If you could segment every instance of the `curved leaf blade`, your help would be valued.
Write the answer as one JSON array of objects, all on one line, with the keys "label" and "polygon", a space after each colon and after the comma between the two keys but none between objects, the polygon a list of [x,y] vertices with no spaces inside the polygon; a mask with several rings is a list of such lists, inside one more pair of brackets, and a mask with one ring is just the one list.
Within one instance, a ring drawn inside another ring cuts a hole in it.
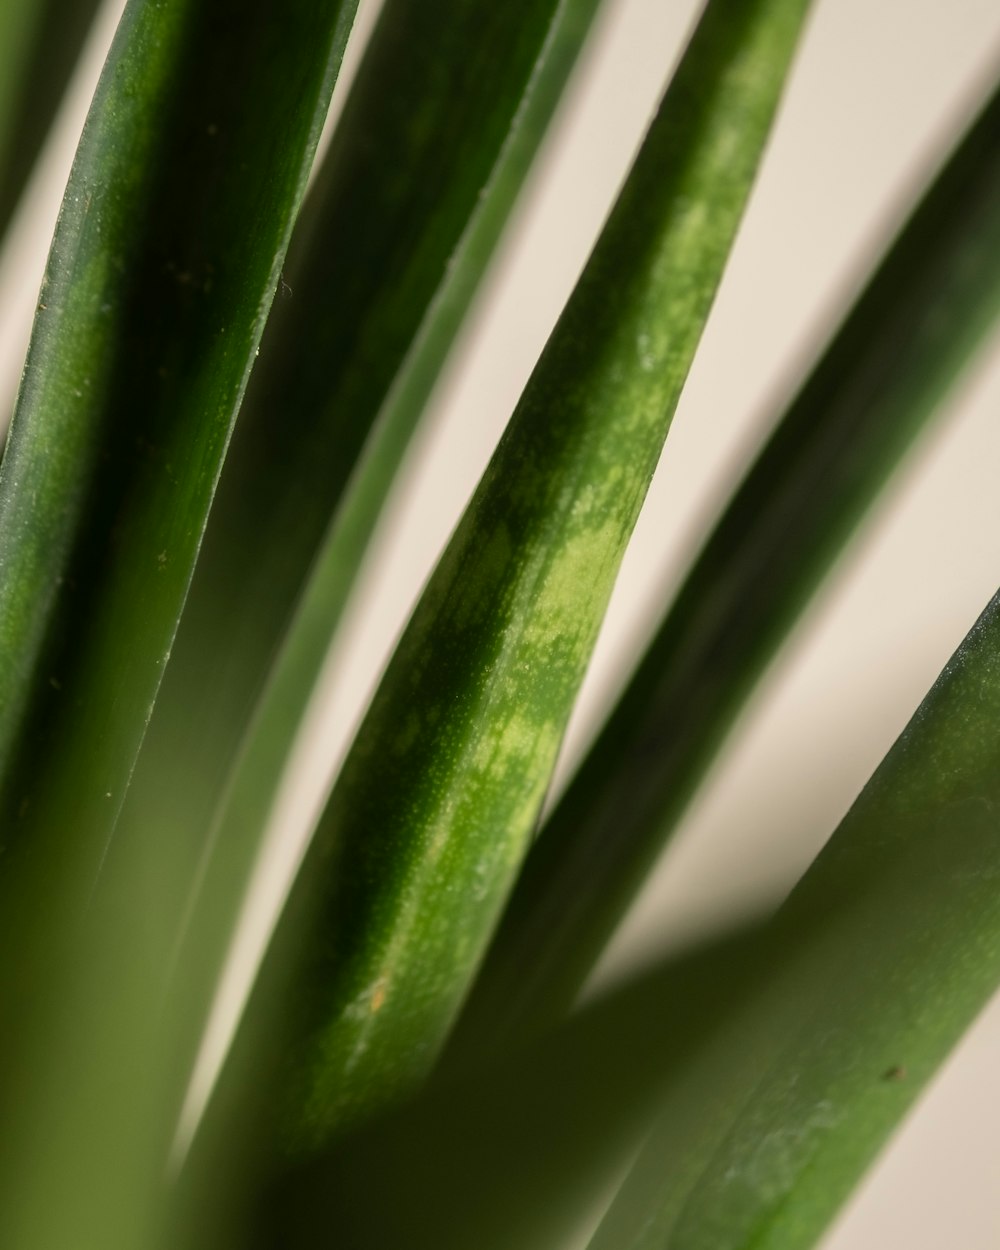
[{"label": "curved leaf blade", "polygon": [[333,633],[391,481],[536,152],[599,0],[523,0],[485,9],[477,0],[445,0],[431,7],[408,0],[389,0],[379,17],[291,246],[277,301],[220,484],[192,588],[125,818],[190,838],[200,850],[234,757],[321,546],[337,544],[316,647]]},{"label": "curved leaf blade", "polygon": [[[440,0],[433,9],[389,1],[368,49],[306,222],[306,239],[288,276],[295,292],[283,315],[241,425],[222,485],[181,632],[124,818],[211,831],[194,892],[184,900],[171,1015],[201,1027],[295,737],[382,503],[444,357],[480,280],[588,31],[598,0],[527,0],[484,23],[481,6],[468,0]],[[284,453],[286,478],[276,482],[272,449],[275,418],[286,411],[295,426]],[[290,627],[247,730],[254,695],[285,625]],[[350,234],[363,217],[362,243],[345,250],[324,245]],[[226,766],[241,734],[244,740],[227,781]],[[437,69],[429,81],[425,71],[432,52]],[[374,171],[368,153],[381,153]]]},{"label": "curved leaf blade", "polygon": [[[49,261],[21,391],[0,473],[0,811],[6,879],[28,844],[36,867],[72,848],[92,881],[115,821],[169,651],[229,432],[242,395],[353,16],[354,0],[297,0],[278,15],[270,3],[162,4],[133,0],[125,11],[81,141]],[[233,231],[232,222],[250,218],[246,234]]]},{"label": "curved leaf blade", "polygon": [[766,952],[751,972],[756,989],[730,1018],[703,1070],[696,1092],[713,1111],[682,1145],[685,1157],[699,1159],[695,1177],[674,1171],[678,1149],[669,1120],[655,1136],[593,1247],[629,1248],[797,1250],[813,1244],[915,1098],[1000,982],[1000,902],[998,898],[998,724],[1000,720],[1000,601],[996,597],[975,625],[828,844],[770,925]]},{"label": "curved leaf blade", "polygon": [[290,1141],[319,1140],[402,1093],[426,1074],[452,1022],[533,827],[561,738],[627,540],[648,485],[758,164],[806,7],[800,0],[746,0],[738,5],[710,4],[672,81],[611,217],[462,522],[428,585],[378,690],[317,831],[243,1027],[251,1037],[257,1013],[271,1013],[272,978],[282,982],[305,915],[319,908],[319,928],[310,945],[279,1114]]},{"label": "curved leaf blade", "polygon": [[[818,861],[797,889],[776,923],[787,943],[799,944],[814,914],[835,909],[839,918],[813,950],[809,968],[798,968],[773,994],[795,1004],[799,1028],[783,1033],[783,1045],[697,1186],[677,1227],[676,1247],[753,1246],[775,1250],[809,1245],[830,1219],[891,1131],[1000,982],[1000,919],[998,834],[997,727],[1000,710],[1000,601],[994,600],[949,665]],[[752,1138],[793,1145],[761,1156],[748,1146]]]},{"label": "curved leaf blade", "polygon": [[535,842],[504,916],[461,1025],[467,1046],[500,1044],[523,1028],[540,1027],[569,1006],[690,799],[741,706],[828,567],[894,467],[1000,315],[1000,97],[997,92],[941,171],[787,411],[707,541],[623,695]]}]

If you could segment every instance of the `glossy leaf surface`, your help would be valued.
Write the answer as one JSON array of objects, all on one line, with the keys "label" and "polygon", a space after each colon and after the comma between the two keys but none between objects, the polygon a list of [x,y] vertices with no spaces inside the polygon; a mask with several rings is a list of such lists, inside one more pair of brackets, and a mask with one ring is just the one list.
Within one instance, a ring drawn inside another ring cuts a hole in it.
[{"label": "glossy leaf surface", "polygon": [[229,433],[248,376],[353,16],[354,0],[301,0],[276,11],[270,3],[168,4],[132,0],[123,17],[84,131],[53,244],[25,373],[0,476],[0,815],[6,878],[26,845],[37,866],[71,846],[81,857],[80,872],[93,878],[112,831],[172,641]]},{"label": "glossy leaf surface", "polygon": [[242,768],[253,794],[227,799],[253,827],[220,834],[222,856],[206,908],[220,923],[230,918],[221,894],[238,897],[282,764],[400,459],[530,166],[597,7],[597,0],[517,0],[486,8],[477,0],[387,0],[301,217],[222,479],[175,649],[125,818],[161,837],[187,839],[200,852],[226,786],[228,773],[321,548],[326,549],[321,597],[302,610],[312,621],[307,649],[301,629],[292,663],[298,674],[258,717],[268,756]]}]

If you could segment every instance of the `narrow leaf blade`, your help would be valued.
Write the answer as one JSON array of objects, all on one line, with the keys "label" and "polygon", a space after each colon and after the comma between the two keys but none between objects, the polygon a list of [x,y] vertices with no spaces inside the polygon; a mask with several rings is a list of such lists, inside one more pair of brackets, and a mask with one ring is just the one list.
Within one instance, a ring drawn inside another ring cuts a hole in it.
[{"label": "narrow leaf blade", "polygon": [[[681,1250],[712,1246],[714,1250],[801,1250],[813,1244],[908,1108],[1000,982],[1000,905],[995,887],[1000,864],[997,816],[1000,695],[1000,599],[993,599],[830,841],[771,924],[767,950],[752,971],[754,990],[731,1016],[706,1061],[694,1093],[713,1111],[679,1144],[666,1117],[594,1244],[594,1250],[637,1250],[666,1245]],[[698,1161],[694,1177],[674,1166],[679,1155]]]},{"label": "narrow leaf blade", "polygon": [[752,182],[806,7],[800,2],[752,0],[738,5],[710,5],[665,96],[617,205],[465,517],[428,586],[377,693],[319,827],[246,1020],[244,1036],[251,1036],[257,1014],[270,1012],[271,978],[282,982],[305,915],[318,906],[322,922],[310,949],[279,1113],[290,1141],[319,1140],[419,1082],[432,1063],[459,1006],[535,821],[565,725],[626,543],[648,485]]},{"label": "narrow leaf blade", "polygon": [[706,543],[622,697],[534,844],[484,966],[456,1045],[496,1044],[558,1016],[571,1002],[685,808],[755,682],[889,474],[996,321],[1000,304],[1000,91],[990,101],[930,188],[787,411]]},{"label": "narrow leaf blade", "polygon": [[[239,425],[179,638],[123,820],[150,840],[189,841],[196,849],[178,877],[177,930],[170,948],[170,1009],[190,1066],[292,747],[366,541],[432,383],[483,272],[589,28],[598,0],[518,0],[484,22],[481,7],[466,0],[441,0],[431,12],[411,0],[389,1],[368,47],[305,221],[305,241],[286,274],[295,294],[285,302]],[[278,420],[282,420],[282,475],[275,472],[273,447]],[[288,641],[272,655],[301,595]],[[320,547],[321,566],[306,579]]]},{"label": "narrow leaf blade", "polygon": [[[92,881],[113,827],[172,642],[228,435],[246,382],[353,15],[353,0],[296,3],[277,16],[270,4],[168,5],[132,0],[123,17],[85,129],[53,245],[22,386],[0,474],[0,808],[6,879],[29,844],[36,866],[72,847]],[[233,228],[249,215],[253,224],[244,236]],[[217,32],[226,22],[233,28],[226,41]]]}]

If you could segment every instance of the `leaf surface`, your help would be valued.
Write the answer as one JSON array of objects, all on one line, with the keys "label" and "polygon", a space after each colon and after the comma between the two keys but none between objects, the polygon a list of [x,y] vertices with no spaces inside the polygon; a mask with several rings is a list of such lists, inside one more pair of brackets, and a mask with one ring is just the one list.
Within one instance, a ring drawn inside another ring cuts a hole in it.
[{"label": "leaf surface", "polygon": [[353,16],[354,0],[294,0],[278,13],[271,4],[131,1],[125,12],[86,124],[51,251],[26,368],[0,474],[0,831],[7,879],[28,846],[37,871],[71,853],[80,857],[76,872],[93,879],[111,833],[172,643],[225,447],[255,353]]},{"label": "leaf surface", "polygon": [[755,682],[885,480],[996,322],[1000,307],[1000,98],[995,94],[923,198],[788,409],[708,539],[617,706],[539,835],[513,893],[461,1027],[467,1046],[502,1045],[512,1035],[558,1016],[572,1001],[684,809]]},{"label": "leaf surface", "polygon": [[[623,552],[650,480],[760,158],[806,7],[800,0],[746,0],[736,5],[710,4],[688,46],[611,216],[486,473],[401,640],[330,799],[284,915],[256,1002],[269,1002],[271,977],[282,978],[304,914],[319,914],[290,1027],[296,1034],[284,1072],[281,1114],[289,1140],[319,1140],[411,1087],[428,1071],[452,1022],[530,835]],[[251,1000],[247,1035],[256,1013],[274,1011]]]},{"label": "leaf surface", "polygon": [[1000,598],[993,599],[819,857],[770,924],[766,945],[750,972],[753,985],[703,1058],[702,1073],[689,1091],[704,1109],[699,1125],[679,1141],[667,1111],[594,1244],[594,1250],[642,1250],[668,1246],[673,1250],[805,1250],[819,1236],[891,1132],[1000,982],[1000,805],[997,760],[1000,755]]},{"label": "leaf surface", "polygon": [[[190,597],[123,821],[152,841],[186,841],[192,859],[178,877],[174,1017],[202,1023],[291,749],[372,527],[439,368],[480,281],[591,24],[598,0],[518,0],[485,12],[477,0],[438,0],[432,8],[409,0],[388,0],[372,36],[293,243],[280,297],[224,472]],[[321,548],[324,565],[310,583],[308,574]],[[287,647],[279,644],[292,617],[298,622]]]}]

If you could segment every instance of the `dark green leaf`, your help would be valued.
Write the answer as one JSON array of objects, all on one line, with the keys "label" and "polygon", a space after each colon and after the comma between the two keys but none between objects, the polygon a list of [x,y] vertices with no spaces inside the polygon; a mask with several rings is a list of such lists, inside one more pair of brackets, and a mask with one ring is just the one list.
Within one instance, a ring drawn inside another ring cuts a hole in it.
[{"label": "dark green leaf", "polygon": [[[135,1113],[155,1105],[165,1064],[150,1029],[149,967],[137,972],[137,953],[148,951],[144,916],[126,889],[127,905],[94,906],[93,887],[169,651],[225,445],[256,348],[353,17],[353,0],[295,0],[290,4],[132,0],[123,17],[87,121],[54,240],[22,388],[0,474],[0,928],[4,954],[0,967],[0,1112],[6,1127],[2,1242],[22,1246],[66,1244],[54,1231],[73,1222],[75,1246],[127,1245],[132,1219],[141,1220],[147,1194],[138,1192],[153,1132]],[[116,1206],[103,1179],[118,1166],[134,1191]]]},{"label": "dark green leaf", "polygon": [[[149,841],[182,841],[201,854],[215,810],[214,831],[193,904],[190,865],[178,882],[178,911],[185,916],[172,1013],[198,1029],[217,976],[290,748],[380,505],[441,363],[480,279],[589,28],[598,0],[519,0],[485,11],[477,0],[437,0],[432,8],[412,0],[388,0],[365,54],[316,187],[307,202],[285,274],[290,294],[279,300],[223,476],[179,636],[124,816],[126,827],[140,826]],[[226,773],[319,547],[325,558],[254,720],[234,778]]]},{"label": "dark green leaf", "polygon": [[48,131],[100,0],[5,0],[0,9],[0,238],[4,233]]},{"label": "dark green leaf", "polygon": [[4,879],[12,879],[27,847],[36,870],[47,871],[72,845],[80,873],[92,881],[115,822],[173,638],[228,435],[247,379],[352,19],[355,0],[295,0],[278,11],[266,1],[164,4],[132,0],[123,17],[81,141],[52,249],[24,378],[0,475],[0,825]]}]

